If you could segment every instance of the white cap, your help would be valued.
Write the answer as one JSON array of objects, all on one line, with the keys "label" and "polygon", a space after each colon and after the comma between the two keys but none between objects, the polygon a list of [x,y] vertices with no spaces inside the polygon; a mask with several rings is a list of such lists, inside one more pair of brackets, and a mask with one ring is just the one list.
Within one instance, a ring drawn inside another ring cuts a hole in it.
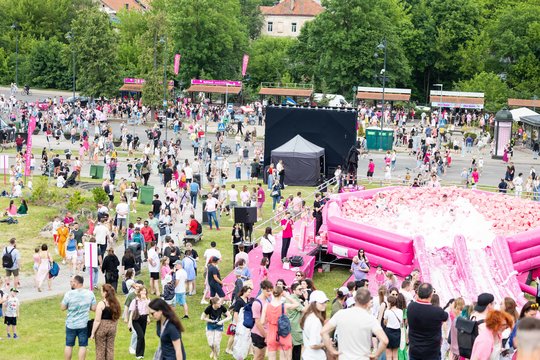
[{"label": "white cap", "polygon": [[168,283],[172,281],[172,276],[169,274],[167,274],[164,279],[164,283]]},{"label": "white cap", "polygon": [[347,298],[346,302],[346,306],[347,308],[351,307],[355,305],[355,301],[353,297],[348,297],[350,298]]},{"label": "white cap", "polygon": [[337,291],[341,292],[344,295],[348,295],[349,293],[349,291],[347,287],[343,286],[344,287],[340,287]]},{"label": "white cap", "polygon": [[319,290],[315,290],[310,294],[309,301],[310,303],[314,303],[315,302],[323,304],[329,301],[328,297],[327,297],[323,291]]}]

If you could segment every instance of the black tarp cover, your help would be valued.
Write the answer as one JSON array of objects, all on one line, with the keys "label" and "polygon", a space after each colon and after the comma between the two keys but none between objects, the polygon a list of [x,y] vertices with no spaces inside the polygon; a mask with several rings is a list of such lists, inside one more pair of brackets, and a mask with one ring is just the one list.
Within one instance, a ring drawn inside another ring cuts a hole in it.
[{"label": "black tarp cover", "polygon": [[285,178],[284,183],[287,185],[296,185],[311,186],[316,185],[320,177],[321,165],[321,158],[325,156],[325,149],[310,142],[299,135],[296,136],[284,144],[271,151],[271,159],[272,163],[277,164],[279,160],[283,160],[285,171]]}]

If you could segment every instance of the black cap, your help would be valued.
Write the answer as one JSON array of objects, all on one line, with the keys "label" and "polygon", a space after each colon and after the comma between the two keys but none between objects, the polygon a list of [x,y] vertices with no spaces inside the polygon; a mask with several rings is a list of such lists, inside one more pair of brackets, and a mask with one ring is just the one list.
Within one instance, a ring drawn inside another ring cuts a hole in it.
[{"label": "black cap", "polygon": [[495,299],[493,295],[488,293],[483,293],[478,296],[477,303],[474,309],[477,312],[483,312],[489,304],[493,303]]}]

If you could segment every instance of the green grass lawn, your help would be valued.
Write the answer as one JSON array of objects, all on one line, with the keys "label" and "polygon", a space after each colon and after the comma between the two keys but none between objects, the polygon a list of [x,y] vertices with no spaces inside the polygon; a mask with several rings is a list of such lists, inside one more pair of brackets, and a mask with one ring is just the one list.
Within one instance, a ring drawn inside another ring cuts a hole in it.
[{"label": "green grass lawn", "polygon": [[[17,341],[3,339],[0,343],[0,358],[25,360],[58,359],[62,358],[65,338],[65,314],[60,309],[61,296],[22,304],[18,330],[21,339]],[[31,270],[31,257],[34,247],[45,240],[39,237],[39,230],[58,213],[58,209],[51,207],[31,207],[31,216],[19,218],[20,223],[16,225],[0,224],[0,234],[13,234],[18,240],[23,256],[29,259],[23,266],[25,270]],[[183,339],[189,359],[207,359],[210,351],[207,345],[205,334],[205,323],[198,319],[206,306],[200,304],[202,290],[202,282],[199,276],[198,283],[198,295],[188,298],[190,319],[182,322],[186,328]],[[221,231],[210,231],[204,225],[204,238],[195,248],[201,256],[211,241],[215,241],[223,256],[221,264],[221,273],[224,278],[232,269],[232,247],[230,243],[233,221],[224,215],[220,219]],[[332,268],[330,273],[316,273],[314,279],[318,288],[324,290],[331,298],[335,288],[339,287],[349,276],[348,268]],[[127,351],[131,334],[124,323],[120,321],[115,346],[115,359],[134,359]],[[157,346],[157,337],[155,333],[155,322],[148,326],[146,337],[147,351],[144,358],[151,358]],[[299,190],[306,196],[314,191],[314,188],[289,186],[283,191],[283,195],[294,194]],[[268,196],[263,210],[266,219],[272,216],[271,202]],[[224,352],[228,337],[223,336],[221,359],[233,359]],[[150,207],[138,205],[138,215],[144,215]],[[89,345],[88,359],[95,358],[94,344]],[[0,208],[7,207],[8,199],[0,198]],[[149,279],[146,271],[139,277],[148,284]],[[178,313],[183,317],[183,310],[177,309]],[[124,296],[118,296],[123,305]],[[5,337],[3,327],[0,336]],[[263,234],[261,228],[257,235]],[[245,184],[241,181],[237,186]],[[99,299],[99,294],[95,296]]]}]

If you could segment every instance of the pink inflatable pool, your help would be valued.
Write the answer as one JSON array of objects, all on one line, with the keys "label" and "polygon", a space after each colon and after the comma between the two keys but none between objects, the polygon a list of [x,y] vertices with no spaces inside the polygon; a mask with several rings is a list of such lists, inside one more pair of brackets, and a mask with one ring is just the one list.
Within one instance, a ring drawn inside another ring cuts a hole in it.
[{"label": "pink inflatable pool", "polygon": [[420,269],[424,280],[431,282],[443,298],[462,296],[471,302],[479,292],[491,292],[500,300],[505,296],[512,296],[522,303],[524,299],[521,290],[535,294],[535,290],[518,281],[518,275],[540,267],[540,203],[498,194],[454,188],[414,188],[388,187],[333,195],[326,207],[324,215],[328,241],[328,252],[340,257],[352,258],[360,249],[364,249],[373,267],[378,265],[401,276],[407,276],[415,268]]}]

